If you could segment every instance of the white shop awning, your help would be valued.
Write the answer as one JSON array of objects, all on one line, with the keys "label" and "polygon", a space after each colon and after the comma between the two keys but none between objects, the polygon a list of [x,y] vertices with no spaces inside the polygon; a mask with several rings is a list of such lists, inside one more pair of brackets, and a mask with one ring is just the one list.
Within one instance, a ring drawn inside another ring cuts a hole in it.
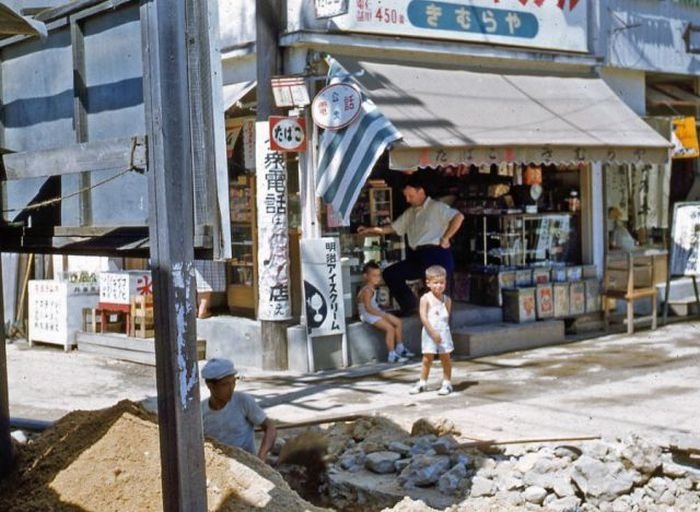
[{"label": "white shop awning", "polygon": [[223,89],[224,111],[227,111],[246,96],[256,85],[256,81],[244,81],[246,82],[241,82],[229,84],[224,84]]},{"label": "white shop awning", "polygon": [[426,66],[414,66],[396,62],[362,60],[335,56],[339,63],[352,74],[379,109],[401,133],[403,140],[393,145],[390,155],[392,168],[401,169],[464,163],[532,162],[537,163],[558,163],[584,161],[667,163],[671,144],[650,127],[636,114],[600,78],[560,77],[491,73],[453,68]]}]

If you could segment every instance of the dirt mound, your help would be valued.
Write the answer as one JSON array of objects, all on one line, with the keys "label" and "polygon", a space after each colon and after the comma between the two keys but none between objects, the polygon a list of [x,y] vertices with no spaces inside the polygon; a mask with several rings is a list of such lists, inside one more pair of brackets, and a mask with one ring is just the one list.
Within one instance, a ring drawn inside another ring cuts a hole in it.
[{"label": "dirt mound", "polygon": [[[18,454],[18,467],[9,479],[0,482],[3,510],[21,512],[44,511],[103,512],[131,510],[162,511],[160,459],[158,427],[155,418],[141,407],[129,401],[123,401],[111,408],[99,411],[71,413],[63,418],[51,429],[32,443],[22,446]],[[276,471],[247,452],[205,442],[208,504],[209,510],[226,511],[244,511],[265,510],[273,512],[316,511],[324,510],[305,501],[292,491]]]}]

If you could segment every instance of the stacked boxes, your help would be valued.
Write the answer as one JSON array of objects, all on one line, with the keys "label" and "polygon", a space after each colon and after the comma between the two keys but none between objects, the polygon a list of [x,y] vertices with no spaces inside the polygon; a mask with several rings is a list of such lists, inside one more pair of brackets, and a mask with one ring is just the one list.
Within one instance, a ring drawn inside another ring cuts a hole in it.
[{"label": "stacked boxes", "polygon": [[[537,319],[564,318],[601,311],[601,286],[597,276],[597,268],[593,265],[569,266],[537,267],[533,269],[524,269],[506,273],[499,273],[499,283],[502,294],[504,321],[520,323]],[[502,274],[507,274],[509,278],[503,279]],[[508,285],[514,277],[512,284]]]}]

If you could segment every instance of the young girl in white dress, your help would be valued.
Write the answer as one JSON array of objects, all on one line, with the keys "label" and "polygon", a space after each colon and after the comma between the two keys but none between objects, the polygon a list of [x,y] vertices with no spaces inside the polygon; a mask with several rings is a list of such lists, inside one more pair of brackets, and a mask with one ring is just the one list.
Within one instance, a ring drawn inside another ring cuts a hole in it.
[{"label": "young girl in white dress", "polygon": [[422,364],[420,380],[410,391],[411,394],[421,393],[426,390],[427,382],[432,363],[436,353],[441,361],[443,372],[443,381],[437,395],[449,395],[453,390],[451,382],[451,353],[454,349],[449,323],[449,317],[451,309],[451,299],[444,294],[446,286],[446,270],[441,266],[435,265],[426,269],[426,286],[430,290],[421,297],[419,305],[420,318],[423,325],[421,338],[422,350]]}]

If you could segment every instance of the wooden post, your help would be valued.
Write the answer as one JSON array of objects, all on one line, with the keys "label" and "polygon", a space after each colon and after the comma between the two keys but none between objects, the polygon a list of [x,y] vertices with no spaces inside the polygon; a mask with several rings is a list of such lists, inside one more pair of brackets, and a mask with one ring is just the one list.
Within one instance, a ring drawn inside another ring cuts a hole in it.
[{"label": "wooden post", "polygon": [[9,397],[7,373],[6,338],[4,312],[3,287],[2,268],[2,254],[0,251],[0,478],[8,474],[12,469],[14,465],[14,459],[10,434],[9,409]]},{"label": "wooden post", "polygon": [[150,0],[141,3],[144,74],[144,93],[149,155],[149,224],[151,265],[154,288],[155,347],[163,498],[163,510],[181,512],[207,510],[203,440],[196,347],[195,298],[196,290],[193,263],[193,158],[191,136],[186,37],[198,37],[187,30],[186,3],[161,0]]},{"label": "wooden post", "polygon": [[[281,59],[278,41],[281,13],[279,0],[256,0],[256,48],[257,70],[257,121],[267,121],[269,116],[277,113],[272,92],[271,81],[272,76],[280,74],[281,68]],[[262,364],[263,369],[284,369],[288,368],[287,353],[287,323],[283,321],[275,321],[261,320]],[[257,194],[265,192],[258,189]],[[262,142],[256,140],[256,145]],[[255,171],[262,172],[262,168]]]}]

